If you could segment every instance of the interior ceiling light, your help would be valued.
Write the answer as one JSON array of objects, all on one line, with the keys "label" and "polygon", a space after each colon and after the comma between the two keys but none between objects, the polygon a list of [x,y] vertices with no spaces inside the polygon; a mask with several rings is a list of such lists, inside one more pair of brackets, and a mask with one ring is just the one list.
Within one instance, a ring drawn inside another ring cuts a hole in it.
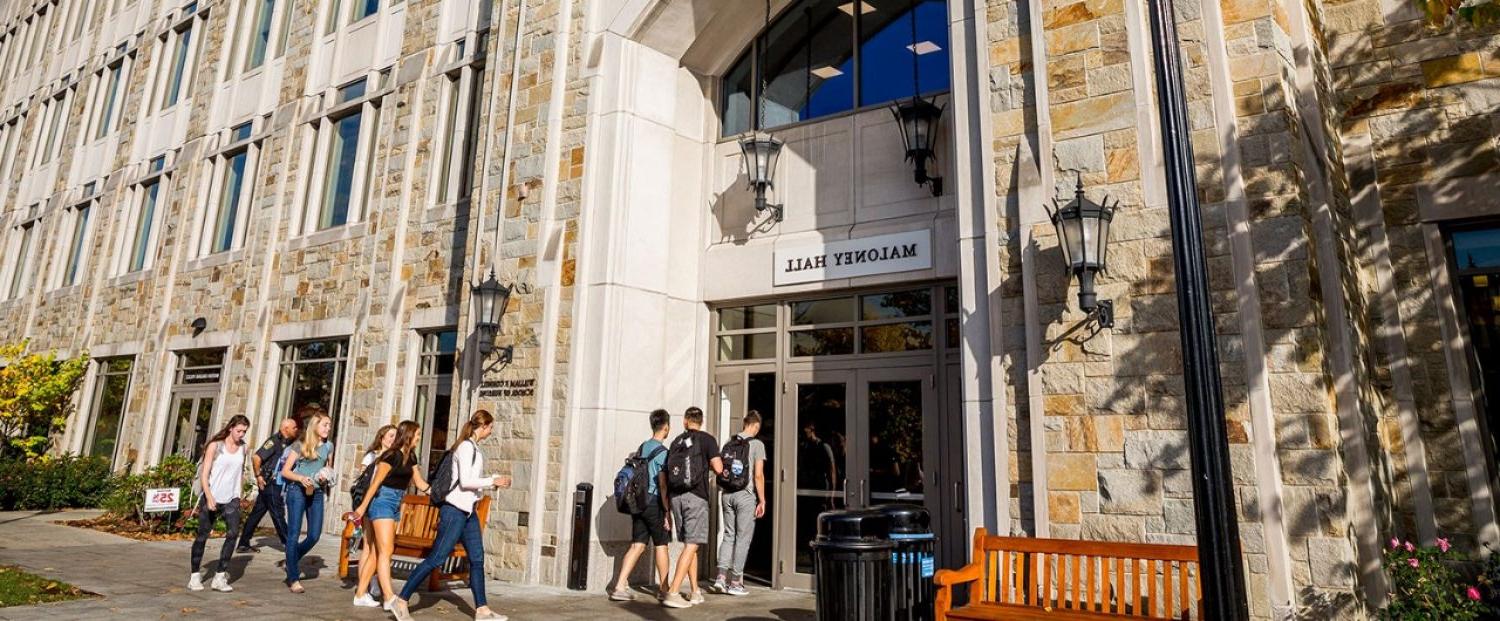
[{"label": "interior ceiling light", "polygon": [[[848,2],[838,6],[839,10],[851,16],[855,14],[854,2]],[[861,14],[867,14],[876,12],[876,8],[867,2],[861,4],[860,11]]]},{"label": "interior ceiling light", "polygon": [[930,41],[922,41],[920,42],[906,47],[917,55],[924,55],[940,51],[943,48]]},{"label": "interior ceiling light", "polygon": [[825,80],[831,79],[845,74],[844,72],[832,66],[825,66],[813,70],[809,73],[813,75]]}]

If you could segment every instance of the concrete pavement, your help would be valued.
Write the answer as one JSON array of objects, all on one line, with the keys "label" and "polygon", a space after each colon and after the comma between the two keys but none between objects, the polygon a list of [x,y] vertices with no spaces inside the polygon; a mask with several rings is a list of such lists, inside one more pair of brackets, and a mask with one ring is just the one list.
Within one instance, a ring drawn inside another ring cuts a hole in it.
[{"label": "concrete pavement", "polygon": [[[61,580],[102,597],[39,606],[0,608],[0,620],[236,618],[273,619],[390,619],[388,612],[352,607],[353,586],[346,586],[336,577],[337,539],[326,535],[303,563],[305,594],[290,594],[281,583],[283,572],[275,563],[283,556],[279,549],[264,545],[258,554],[236,554],[229,570],[234,593],[192,592],[186,589],[190,542],[144,542],[54,523],[97,516],[98,512],[71,511],[50,513],[0,512],[0,564],[16,565],[30,572]],[[813,621],[812,595],[753,588],[751,596],[738,598],[708,594],[706,604],[687,610],[664,609],[644,593],[637,602],[622,604],[607,601],[601,588],[588,594],[549,587],[512,585],[490,580],[486,587],[491,608],[514,619],[598,621],[604,619],[736,621],[762,620]],[[469,588],[454,582],[450,591],[430,594],[420,591],[412,605],[414,617],[458,620],[472,617]],[[216,557],[222,540],[211,540],[205,554],[205,566]]]}]

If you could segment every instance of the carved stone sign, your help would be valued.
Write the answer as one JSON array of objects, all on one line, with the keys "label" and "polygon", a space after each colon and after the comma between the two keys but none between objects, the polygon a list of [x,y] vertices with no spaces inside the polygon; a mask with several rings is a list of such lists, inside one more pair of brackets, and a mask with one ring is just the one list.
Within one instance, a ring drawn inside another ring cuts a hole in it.
[{"label": "carved stone sign", "polygon": [[481,383],[478,393],[479,398],[518,398],[532,396],[535,390],[535,379],[517,379],[515,380],[488,380]]}]

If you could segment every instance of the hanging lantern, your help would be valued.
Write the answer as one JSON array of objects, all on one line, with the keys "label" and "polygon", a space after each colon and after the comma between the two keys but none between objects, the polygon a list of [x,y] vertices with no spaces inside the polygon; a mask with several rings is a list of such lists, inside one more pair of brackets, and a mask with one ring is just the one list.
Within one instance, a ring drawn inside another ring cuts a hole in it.
[{"label": "hanging lantern", "polygon": [[486,280],[479,285],[472,288],[472,292],[475,306],[476,328],[478,335],[477,345],[481,355],[487,355],[494,350],[494,340],[499,331],[501,319],[506,309],[511,292],[511,288],[499,283],[493,269]]},{"label": "hanging lantern", "polygon": [[774,221],[781,222],[783,214],[780,204],[769,204],[766,195],[767,190],[774,187],[774,177],[777,163],[783,142],[773,136],[753,134],[741,140],[740,145],[749,185],[755,192],[755,207],[758,213],[768,209],[772,211]]},{"label": "hanging lantern", "polygon": [[1049,209],[1049,216],[1056,229],[1065,262],[1070,273],[1076,275],[1079,281],[1078,297],[1080,309],[1099,318],[1103,327],[1113,327],[1113,308],[1111,300],[1099,301],[1095,289],[1095,276],[1107,268],[1107,249],[1111,222],[1119,203],[1110,204],[1107,197],[1102,205],[1085,198],[1080,174],[1073,200],[1065,205]]},{"label": "hanging lantern", "polygon": [[937,137],[944,108],[920,96],[914,96],[910,101],[892,106],[892,112],[898,123],[902,136],[906,160],[912,162],[914,167],[914,180],[919,185],[929,185],[933,196],[942,196],[942,178],[928,175],[927,163],[934,159]]}]

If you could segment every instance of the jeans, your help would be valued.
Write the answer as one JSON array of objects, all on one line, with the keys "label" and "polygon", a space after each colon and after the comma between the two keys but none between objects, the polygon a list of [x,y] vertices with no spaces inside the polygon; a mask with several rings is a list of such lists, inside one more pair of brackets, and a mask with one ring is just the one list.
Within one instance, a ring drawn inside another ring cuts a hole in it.
[{"label": "jeans", "polygon": [[748,552],[753,537],[755,525],[755,511],[758,501],[756,494],[748,490],[742,490],[735,492],[721,494],[721,514],[724,530],[717,556],[719,573],[726,574],[730,580],[742,580]]},{"label": "jeans", "polygon": [[[293,483],[284,486],[287,513],[286,552],[286,583],[290,584],[300,579],[299,562],[317,543],[321,534],[324,508],[324,493],[321,487],[311,495],[305,494],[303,486]],[[305,515],[308,528],[306,538],[298,542]]]},{"label": "jeans", "polygon": [[193,573],[199,573],[206,544],[217,518],[221,516],[225,519],[227,530],[219,560],[218,571],[223,572],[227,571],[229,561],[233,554],[235,542],[239,534],[241,510],[238,498],[230,499],[217,505],[217,510],[210,511],[207,506],[207,498],[201,498],[198,508],[198,526],[191,550],[191,569]]},{"label": "jeans", "polygon": [[278,539],[284,545],[286,541],[286,513],[282,486],[277,484],[272,479],[260,492],[253,508],[246,521],[238,543],[239,547],[248,547],[256,529],[264,516],[270,515]]},{"label": "jeans", "polygon": [[400,593],[401,600],[409,601],[416,590],[428,577],[431,573],[445,562],[457,543],[461,540],[465,548],[469,565],[469,583],[476,608],[487,606],[487,600],[485,595],[483,566],[484,554],[480,520],[477,514],[464,512],[450,505],[443,505],[440,510],[440,520],[433,547],[430,553],[410,574]]}]

